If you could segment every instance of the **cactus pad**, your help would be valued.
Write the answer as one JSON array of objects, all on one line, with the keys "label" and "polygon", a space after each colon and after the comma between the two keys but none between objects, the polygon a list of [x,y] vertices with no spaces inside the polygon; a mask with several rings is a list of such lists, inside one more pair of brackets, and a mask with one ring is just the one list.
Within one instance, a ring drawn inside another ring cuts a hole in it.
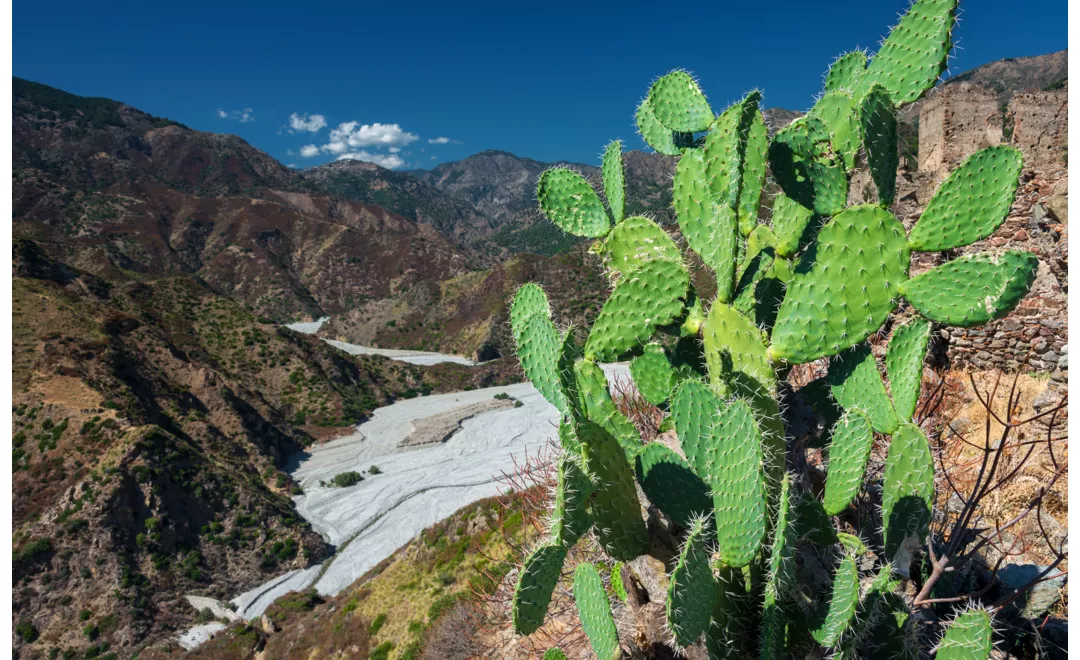
[{"label": "cactus pad", "polygon": [[543,656],[541,660],[567,660],[567,656],[558,648],[551,648],[546,651]]},{"label": "cactus pad", "polygon": [[705,459],[708,472],[705,478],[712,491],[720,559],[727,565],[736,568],[748,565],[758,553],[768,524],[760,431],[749,406],[745,401],[737,400],[731,405],[721,409],[706,448]]},{"label": "cactus pad", "polygon": [[760,657],[764,659],[781,658],[784,654],[787,620],[780,605],[780,595],[794,581],[795,563],[795,548],[797,541],[791,519],[791,477],[785,473],[782,482],[773,531],[774,536],[769,557],[768,577],[764,589],[764,604],[762,617],[762,645]]},{"label": "cactus pad", "polygon": [[595,486],[595,491],[589,502],[588,510],[594,522],[594,528],[599,544],[610,557],[628,562],[641,554],[648,545],[648,536],[642,517],[632,470],[622,449],[611,434],[593,422],[585,421],[577,425],[577,437],[581,443],[585,474]]},{"label": "cactus pad", "polygon": [[986,660],[989,656],[992,649],[992,627],[990,617],[986,610],[980,609],[971,609],[957,616],[950,624],[941,642],[937,648],[936,658],[940,660]]},{"label": "cactus pad", "polygon": [[594,652],[600,660],[617,660],[621,654],[616,626],[612,617],[610,602],[604,588],[602,579],[594,564],[582,563],[576,568],[574,576],[573,592],[582,626]]},{"label": "cactus pad", "polygon": [[642,216],[632,216],[619,223],[603,243],[603,252],[607,259],[607,264],[624,276],[628,276],[657,261],[662,261],[682,265],[682,257],[678,247],[667,233],[653,221]]},{"label": "cactus pad", "polygon": [[708,130],[714,119],[712,111],[698,84],[688,72],[676,70],[656,80],[650,89],[647,100],[657,120],[670,131],[690,133]]},{"label": "cactus pad", "polygon": [[586,417],[610,433],[623,449],[629,461],[642,449],[640,435],[633,425],[617,408],[611,398],[606,377],[602,369],[591,360],[582,360],[574,363],[573,370],[578,398],[578,410]]},{"label": "cactus pad", "polygon": [[[784,279],[779,270],[784,261],[775,259],[774,248],[768,246],[750,258],[742,272],[732,305],[755,325],[768,331],[774,325],[776,313],[784,297]],[[768,230],[766,226],[760,226],[751,234],[751,238],[761,230]]]},{"label": "cactus pad", "polygon": [[912,230],[908,240],[915,251],[941,251],[968,245],[991,235],[1005,220],[1014,199],[1023,160],[1021,152],[1017,148],[1006,146],[993,146],[972,154],[941,184]]},{"label": "cactus pad", "polygon": [[858,116],[869,168],[878,193],[878,205],[887,208],[892,204],[895,194],[897,169],[899,165],[899,154],[897,124],[894,105],[887,92],[878,84],[871,86],[865,95],[858,110]]},{"label": "cactus pad", "polygon": [[695,474],[685,459],[661,443],[653,442],[646,445],[638,458],[640,468],[638,481],[649,500],[672,521],[681,527],[687,528],[695,517],[712,512],[712,503],[708,488],[699,476]]},{"label": "cactus pad", "polygon": [[838,356],[830,363],[828,376],[833,396],[840,406],[846,410],[860,410],[866,414],[874,430],[880,433],[889,434],[895,431],[899,424],[892,402],[887,393],[874,356],[868,345],[862,344]]},{"label": "cactus pad", "polygon": [[879,328],[897,303],[898,287],[906,280],[910,254],[902,225],[891,213],[874,205],[852,206],[833,218],[824,226],[797,266],[778,314],[772,337],[770,352],[773,358],[802,363],[839,352],[862,341]]},{"label": "cactus pad", "polygon": [[767,129],[758,106],[761,96],[759,92],[755,91],[725,110],[715,122],[704,143],[703,152],[710,189],[717,197],[718,202],[736,211],[740,231],[745,237],[757,223],[757,213],[765,178],[768,143]]},{"label": "cactus pad", "polygon": [[814,215],[812,210],[801,205],[781,192],[773,201],[772,226],[775,237],[776,254],[789,259],[805,245],[806,234]]},{"label": "cactus pad", "polygon": [[512,616],[515,630],[524,635],[531,634],[542,625],[554,589],[558,581],[567,552],[566,548],[560,544],[549,543],[539,546],[527,557],[519,575],[514,594]]},{"label": "cactus pad", "polygon": [[851,95],[845,91],[833,91],[825,94],[818,100],[808,114],[821,120],[828,130],[833,151],[841,156],[847,170],[854,169],[855,157],[861,143],[861,128],[857,118]]},{"label": "cactus pad", "polygon": [[863,84],[866,88],[875,83],[881,84],[888,92],[893,101],[899,105],[913,102],[933,86],[946,67],[948,54],[952,47],[951,31],[955,23],[957,0],[917,0],[893,29],[869,64],[863,77]]},{"label": "cactus pad", "polygon": [[762,331],[732,306],[717,302],[711,308],[703,330],[704,351],[710,379],[722,394],[727,394],[726,388],[745,394],[756,395],[775,392],[776,378],[769,360]]},{"label": "cactus pad", "polygon": [[638,390],[646,400],[655,405],[659,406],[668,400],[678,379],[678,375],[672,366],[664,351],[663,347],[658,343],[653,342],[646,345],[641,355],[633,359],[630,364],[630,371]]},{"label": "cactus pad", "polygon": [[552,322],[550,308],[547,298],[541,287],[530,282],[520,287],[512,302],[510,315],[512,330],[523,371],[541,394],[563,414],[569,414],[568,402],[560,384],[558,372],[558,362],[562,341]]},{"label": "cactus pad", "polygon": [[551,516],[551,535],[554,541],[568,549],[574,545],[581,536],[587,532],[592,523],[587,510],[587,503],[593,492],[593,486],[576,463],[567,453],[560,458],[557,467],[555,500]]},{"label": "cactus pad", "polygon": [[700,150],[690,150],[680,159],[676,169],[673,186],[673,203],[681,230],[688,244],[716,274],[717,286],[717,298],[722,301],[730,301],[734,282],[737,234],[737,219],[735,210],[724,204],[717,202],[706,181],[704,159]]},{"label": "cactus pad", "polygon": [[664,155],[677,156],[681,153],[681,148],[676,143],[672,131],[661,124],[654,114],[646,98],[639,105],[635,115],[635,121],[640,135],[645,143],[655,151]]},{"label": "cactus pad", "polygon": [[886,367],[896,413],[901,421],[911,421],[915,412],[920,392],[924,362],[930,337],[931,325],[928,321],[920,317],[916,317],[904,325],[896,328],[889,343],[885,359]]},{"label": "cactus pad", "polygon": [[676,389],[671,400],[671,412],[682,449],[690,464],[698,475],[705,478],[708,473],[706,469],[706,447],[712,432],[712,428],[721,409],[727,406],[705,384],[695,379],[684,380]]},{"label": "cactus pad", "polygon": [[900,571],[905,571],[910,552],[921,545],[928,529],[934,490],[934,462],[931,448],[927,439],[918,426],[905,422],[893,435],[888,450],[883,476],[882,505],[882,519],[884,531],[885,558],[891,560],[902,550],[904,555],[897,559]]},{"label": "cactus pad", "polygon": [[614,139],[605,149],[602,161],[601,171],[604,190],[613,219],[617,224],[623,220],[625,209],[625,184],[622,160],[622,142]]},{"label": "cactus pad", "polygon": [[596,238],[605,236],[611,228],[610,220],[600,198],[581,174],[565,168],[553,168],[542,173],[538,179],[537,196],[543,214],[562,230],[579,237]]},{"label": "cactus pad", "polygon": [[832,65],[826,76],[825,85],[825,92],[844,90],[853,93],[858,89],[867,64],[867,57],[865,51],[852,51],[838,58]]},{"label": "cactus pad", "polygon": [[900,293],[924,316],[932,321],[948,325],[968,327],[984,324],[1009,313],[1027,293],[1036,275],[1038,260],[1034,253],[1019,251],[1007,251],[999,254],[979,253],[965,256],[945,263],[901,284]]},{"label": "cactus pad", "polygon": [[679,647],[687,647],[694,643],[708,628],[717,592],[717,586],[712,570],[708,542],[711,526],[704,517],[696,517],[691,524],[675,567],[670,576],[666,606],[666,615],[676,643]]},{"label": "cactus pad", "polygon": [[852,623],[859,600],[859,575],[854,554],[846,553],[834,576],[831,598],[824,613],[820,613],[811,628],[812,637],[820,644],[828,648],[836,646],[841,636]]},{"label": "cactus pad", "polygon": [[822,121],[815,117],[800,117],[776,134],[769,149],[769,162],[774,176],[785,194],[807,208],[811,208],[821,215],[830,216],[842,211],[846,204],[848,188],[843,158],[833,150],[828,129]]},{"label": "cactus pad", "polygon": [[823,501],[824,510],[829,515],[838,515],[848,507],[862,486],[864,478],[866,464],[873,442],[873,433],[869,421],[863,413],[856,410],[847,412],[840,420],[832,431],[828,457],[827,476]]}]

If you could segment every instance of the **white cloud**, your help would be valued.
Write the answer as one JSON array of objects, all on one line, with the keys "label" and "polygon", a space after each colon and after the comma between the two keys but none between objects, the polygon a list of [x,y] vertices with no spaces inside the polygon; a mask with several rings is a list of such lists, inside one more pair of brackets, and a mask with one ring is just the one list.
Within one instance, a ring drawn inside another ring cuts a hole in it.
[{"label": "white cloud", "polygon": [[383,167],[390,169],[395,169],[403,166],[405,162],[401,157],[395,154],[389,154],[371,153],[362,149],[361,151],[344,153],[338,156],[337,160],[356,160],[374,163]]},{"label": "white cloud", "polygon": [[314,114],[309,116],[305,114],[302,116],[297,113],[292,113],[289,119],[289,123],[291,131],[303,131],[315,133],[328,125],[324,116],[319,114]]},{"label": "white cloud", "polygon": [[316,156],[320,153],[320,148],[314,144],[310,144],[302,147],[299,154],[303,157],[308,158]]},{"label": "white cloud", "polygon": [[402,149],[398,147],[388,147],[388,152],[392,154],[399,153]]},{"label": "white cloud", "polygon": [[437,160],[437,156],[434,156],[434,155],[430,157],[430,160]]},{"label": "white cloud", "polygon": [[286,154],[292,156],[290,155],[294,155],[294,151],[291,149],[286,149]]},{"label": "white cloud", "polygon": [[330,131],[330,143],[323,148],[332,153],[341,153],[349,149],[355,149],[369,147],[378,147],[405,146],[419,139],[417,135],[403,130],[398,124],[383,124],[379,123],[359,125],[356,121],[340,123],[337,128]]},{"label": "white cloud", "polygon": [[426,140],[430,144],[437,144],[441,145],[444,144],[448,144],[452,141],[447,137],[438,137],[436,138]]},{"label": "white cloud", "polygon": [[217,116],[222,119],[230,119],[238,121],[241,123],[247,123],[255,120],[252,108],[246,108],[242,110],[232,110],[228,111],[221,109],[217,109]]}]

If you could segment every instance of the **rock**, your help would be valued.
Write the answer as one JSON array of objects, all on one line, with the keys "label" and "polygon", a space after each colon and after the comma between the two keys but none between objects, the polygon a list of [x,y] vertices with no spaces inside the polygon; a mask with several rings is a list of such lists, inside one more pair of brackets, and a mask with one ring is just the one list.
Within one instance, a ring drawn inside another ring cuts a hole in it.
[{"label": "rock", "polygon": [[1058,368],[1063,370],[1068,369],[1068,347],[1066,344],[1061,350],[1060,356],[1058,360]]},{"label": "rock", "polygon": [[1032,407],[1038,412],[1048,409],[1058,404],[1061,399],[1061,394],[1052,388],[1047,388],[1033,400]]},{"label": "rock", "polygon": [[[1061,589],[1065,586],[1066,576],[1063,575],[1037,584],[1013,603],[1024,617],[1031,618],[1041,617],[1061,598]],[[1034,564],[1008,564],[998,571],[998,577],[1002,584],[1004,594],[1010,594],[1015,590],[1023,587],[1042,573],[1047,567]],[[1047,575],[1053,575],[1061,571],[1055,568]]]},{"label": "rock", "polygon": [[1059,359],[1059,355],[1051,351],[1045,353],[1041,358],[1048,363],[1056,365]]},{"label": "rock", "polygon": [[1026,241],[1030,238],[1028,232],[1023,229],[1020,229],[1013,235],[1012,240],[1017,241]]},{"label": "rock", "polygon": [[1002,322],[1000,326],[1000,330],[1004,332],[1013,332],[1017,331],[1021,329],[1021,323],[1017,319],[1011,318],[1007,318]]},{"label": "rock", "polygon": [[1049,343],[1044,337],[1040,337],[1032,341],[1031,345],[1032,349],[1035,353],[1040,354],[1045,353],[1049,348]]},{"label": "rock", "polygon": [[275,634],[278,630],[275,624],[272,619],[265,614],[260,616],[260,625],[263,631],[267,634]]}]

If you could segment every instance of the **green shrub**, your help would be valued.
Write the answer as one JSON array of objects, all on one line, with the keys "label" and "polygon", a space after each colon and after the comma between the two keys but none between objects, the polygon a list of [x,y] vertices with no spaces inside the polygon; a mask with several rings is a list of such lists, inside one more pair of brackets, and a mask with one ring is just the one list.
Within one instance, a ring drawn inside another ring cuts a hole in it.
[{"label": "green shrub", "polygon": [[385,612],[378,614],[369,626],[368,631],[369,635],[372,636],[376,635],[386,622],[387,618],[387,614]]},{"label": "green shrub", "polygon": [[17,623],[15,627],[15,634],[25,643],[30,643],[36,641],[39,635],[37,628],[29,621],[24,620]]},{"label": "green shrub", "polygon": [[362,476],[359,472],[353,471],[347,471],[349,472],[338,473],[333,479],[333,485],[337,487],[348,487],[356,484],[363,480]]}]

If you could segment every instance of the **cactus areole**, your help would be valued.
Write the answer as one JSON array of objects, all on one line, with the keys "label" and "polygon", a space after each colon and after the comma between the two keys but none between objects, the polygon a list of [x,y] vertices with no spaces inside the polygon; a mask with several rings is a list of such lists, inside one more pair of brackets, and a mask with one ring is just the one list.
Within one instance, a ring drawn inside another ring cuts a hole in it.
[{"label": "cactus areole", "polygon": [[[897,171],[897,108],[926,94],[946,66],[958,1],[915,0],[874,56],[850,52],[834,62],[817,105],[769,139],[756,90],[718,113],[711,107],[697,79],[680,69],[655,80],[635,114],[641,136],[652,149],[678,158],[672,194],[680,241],[647,217],[628,216],[621,141],[612,141],[604,151],[600,186],[565,168],[543,173],[537,191],[541,211],[562,230],[597,241],[592,252],[604,258],[614,289],[587,334],[559,328],[540,286],[526,283],[516,295],[509,314],[522,368],[559,414],[561,451],[551,533],[534,548],[518,575],[513,622],[521,635],[540,629],[557,583],[566,594],[570,574],[581,624],[597,656],[617,658],[633,640],[618,640],[610,597],[596,566],[569,563],[579,542],[594,544],[632,575],[634,558],[655,552],[654,528],[646,523],[645,506],[655,507],[678,547],[666,561],[665,599],[666,643],[676,649],[696,646],[712,657],[875,657],[876,625],[911,626],[901,592],[912,558],[925,549],[935,482],[933,451],[916,415],[923,364],[934,324],[972,326],[1005,316],[1026,295],[1038,263],[1034,255],[1018,252],[984,253],[964,249],[1000,227],[1014,197],[1022,162],[1020,151],[1006,146],[989,147],[973,155],[943,182],[910,233],[891,211]],[[800,391],[783,382],[791,365],[827,359],[828,375],[811,383],[801,401],[828,422],[825,489],[814,494],[804,479],[787,472],[795,448],[780,413]],[[643,397],[670,414],[680,447],[646,444],[611,399],[600,362],[631,360],[631,373]],[[941,657],[987,658],[992,621],[981,611],[958,615],[942,646]],[[856,536],[842,532],[835,520],[861,501],[881,512],[880,528]],[[857,166],[868,168],[877,191],[875,203],[847,206],[847,186]],[[814,586],[800,576],[797,548],[809,544],[823,562],[832,584]],[[716,277],[715,297],[704,300],[693,287],[686,249]],[[907,318],[892,325],[885,370],[867,343],[903,304]],[[948,249],[953,260],[914,276],[909,272],[912,253]],[[888,449],[883,475],[869,488],[866,467],[875,438]],[[860,597],[860,580],[868,569],[878,576]],[[900,641],[887,657],[916,657]],[[871,549],[875,567],[856,559]],[[905,632],[885,639],[916,639]]]}]

